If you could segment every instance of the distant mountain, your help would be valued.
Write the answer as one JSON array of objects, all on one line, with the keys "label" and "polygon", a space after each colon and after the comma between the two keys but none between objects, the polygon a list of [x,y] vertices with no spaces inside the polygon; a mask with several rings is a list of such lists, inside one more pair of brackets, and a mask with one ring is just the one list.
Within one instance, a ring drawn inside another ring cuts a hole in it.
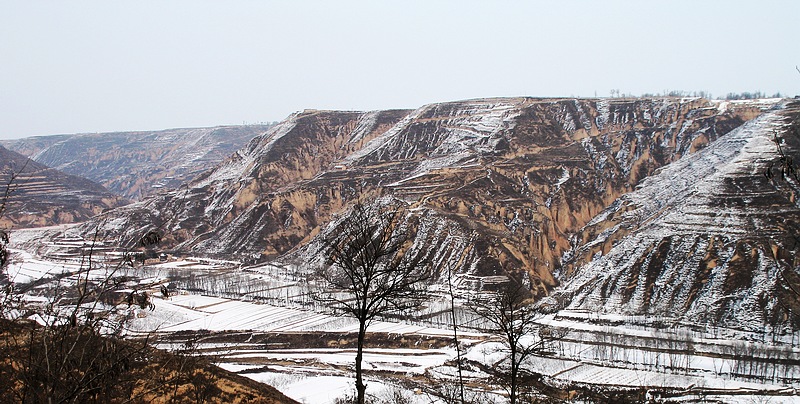
[{"label": "distant mountain", "polygon": [[242,147],[252,138],[267,131],[271,125],[244,125],[186,129],[174,129],[158,131],[128,132],[42,136],[0,142],[1,144],[38,162],[71,174],[85,177],[103,185],[111,191],[127,198],[136,200],[166,190],[173,189],[190,180],[198,174],[213,167]]},{"label": "distant mountain", "polygon": [[0,224],[5,227],[25,227],[46,226],[84,221],[95,215],[112,208],[124,205],[129,201],[109,192],[102,186],[84,178],[64,173],[30,160],[26,157],[0,146],[0,195],[5,203],[3,212],[0,216]]},{"label": "distant mountain", "polygon": [[797,255],[800,237],[800,208],[797,201],[800,185],[786,165],[800,160],[800,102],[794,100],[762,115],[717,140],[701,151],[671,164],[641,182],[637,189],[623,196],[589,222],[573,240],[574,249],[567,254],[565,276],[567,280],[561,298],[572,309],[650,316],[658,315],[760,331],[764,324],[783,324],[789,320],[799,323],[800,276],[797,272]]},{"label": "distant mountain", "polygon": [[472,100],[433,104],[414,110],[363,112],[307,111],[294,114],[182,189],[154,197],[107,214],[107,225],[99,221],[86,224],[86,232],[100,224],[103,235],[133,242],[147,229],[163,233],[163,246],[184,253],[236,257],[251,261],[279,260],[310,269],[319,258],[315,236],[337,230],[333,219],[355,201],[378,201],[389,197],[409,204],[415,240],[411,252],[426,255],[441,267],[448,263],[462,273],[477,277],[518,272],[530,274],[531,288],[543,295],[560,284],[567,275],[564,257],[574,254],[569,267],[579,267],[592,257],[575,256],[575,245],[585,226],[621,196],[629,192],[658,169],[698,151],[770,108],[778,100],[728,103],[695,98],[595,99],[554,99],[512,98]]}]

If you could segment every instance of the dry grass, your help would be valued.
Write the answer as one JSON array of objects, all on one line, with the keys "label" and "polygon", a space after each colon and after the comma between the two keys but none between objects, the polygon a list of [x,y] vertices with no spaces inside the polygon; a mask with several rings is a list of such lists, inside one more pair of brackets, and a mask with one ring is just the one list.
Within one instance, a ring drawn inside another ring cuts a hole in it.
[{"label": "dry grass", "polygon": [[0,364],[0,402],[17,403],[32,402],[53,399],[53,402],[76,403],[241,403],[286,404],[297,403],[269,386],[214,366],[201,357],[173,354],[155,349],[141,342],[104,337],[79,329],[65,331],[48,329],[29,322],[0,320],[0,349],[3,359]]}]

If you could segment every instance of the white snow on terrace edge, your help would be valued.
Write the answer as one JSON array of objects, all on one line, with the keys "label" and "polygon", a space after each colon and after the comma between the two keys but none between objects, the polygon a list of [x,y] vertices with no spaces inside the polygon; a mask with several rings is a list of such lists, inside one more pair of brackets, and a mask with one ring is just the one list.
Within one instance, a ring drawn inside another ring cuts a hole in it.
[{"label": "white snow on terrace edge", "polygon": [[[499,139],[498,134],[513,127],[515,118],[520,115],[522,104],[517,101],[504,102],[497,100],[473,100],[465,103],[461,109],[454,110],[449,117],[438,117],[445,122],[444,126],[449,134],[433,152],[425,159],[405,178],[386,186],[397,187],[408,181],[424,176],[434,171],[458,166],[463,167],[463,162],[475,159],[478,152],[490,152]],[[391,129],[371,142],[361,150],[348,157],[344,162],[352,162],[364,157],[386,145],[422,114],[443,104],[431,104],[422,107],[409,115]]]},{"label": "white snow on terrace edge", "polygon": [[[356,332],[357,326],[354,320],[296,309],[257,304],[207,296],[191,295],[178,295],[166,300],[155,298],[156,310],[146,313],[147,317],[134,319],[134,323],[141,331],[154,330],[167,332],[185,330],[248,330],[274,332],[299,332],[303,331]],[[703,382],[705,387],[732,389],[759,389],[782,390],[785,386],[739,381],[711,374],[701,375],[695,374],[683,375],[644,370],[613,368],[599,364],[570,359],[537,357],[529,364],[542,374],[566,381],[596,382],[601,384],[620,385],[651,385],[680,387]],[[370,368],[421,374],[431,367],[441,365],[454,355],[453,349],[368,349],[366,362]],[[243,364],[256,359],[291,360],[317,360],[338,365],[350,364],[354,353],[353,349],[255,349],[249,346],[237,351],[234,343],[226,357],[227,361]],[[432,335],[449,336],[452,331],[398,323],[374,322],[369,331],[413,335]],[[503,357],[496,342],[483,342],[472,347],[467,356],[488,366],[495,366]],[[542,319],[542,323],[585,332],[609,332],[603,327],[567,320]],[[634,336],[639,335],[653,337],[650,331],[615,329],[621,334]],[[722,343],[726,341],[700,340],[696,342]],[[704,357],[698,356],[694,361],[699,365]]]},{"label": "white snow on terrace edge", "polygon": [[[636,190],[622,197],[589,223],[594,225],[614,214],[625,212],[615,218],[619,221],[579,249],[583,251],[607,240],[618,229],[639,226],[638,230],[616,241],[606,254],[596,253],[592,260],[577,270],[575,275],[561,289],[573,295],[568,308],[598,310],[605,312],[628,313],[639,312],[648,298],[652,312],[673,313],[673,307],[688,307],[682,314],[686,319],[701,316],[710,310],[718,310],[724,298],[732,298],[738,303],[730,309],[730,320],[751,331],[763,327],[761,315],[754,307],[760,296],[771,296],[777,268],[766,260],[759,260],[750,288],[725,295],[722,282],[727,278],[714,275],[693,296],[678,280],[694,275],[698,258],[691,251],[705,251],[710,241],[702,237],[696,239],[694,234],[729,237],[735,237],[757,231],[765,235],[772,227],[763,224],[757,213],[746,206],[714,206],[709,202],[719,195],[739,195],[727,188],[726,182],[733,178],[745,178],[762,175],[768,162],[779,158],[772,136],[786,126],[782,103],[715,141],[703,150],[677,161],[644,180]],[[674,257],[691,257],[686,261],[666,262],[647,297],[641,284],[644,278],[639,276],[639,286],[626,301],[619,297],[620,281],[627,271],[637,271],[638,260],[650,253],[648,249],[667,238],[671,238],[670,247]],[[614,291],[608,296],[596,285],[614,285]],[[776,206],[774,215],[794,207]],[[725,259],[727,253],[723,252],[719,255]]]},{"label": "white snow on terrace edge", "polygon": [[19,283],[26,283],[46,277],[52,277],[64,273],[77,271],[82,267],[78,264],[60,263],[36,259],[29,253],[19,250],[10,250],[11,256],[10,262],[6,269],[6,276],[10,282]]},{"label": "white snow on terrace edge", "polygon": [[349,155],[342,161],[344,165],[349,165],[363,158],[379,149],[387,144],[389,140],[393,138],[412,122],[413,122],[431,106],[424,106],[414,111],[402,119],[390,129],[371,140],[359,150]]},{"label": "white snow on terrace edge", "polygon": [[768,108],[777,104],[784,100],[783,98],[762,98],[758,99],[732,100],[727,100],[711,99],[707,100],[712,104],[716,104],[718,110],[721,114],[726,111],[730,105],[742,104],[743,105],[751,105],[756,106],[762,108]]},{"label": "white snow on terrace edge", "polygon": [[[454,153],[463,153],[464,142],[475,143],[475,139],[489,138],[498,134],[501,130],[506,129],[520,112],[520,103],[515,100],[473,100],[462,102],[464,108],[454,110],[449,117],[438,117],[437,119],[444,120],[451,136],[444,140],[440,148],[442,161],[446,167],[452,164],[452,158],[445,158]],[[419,120],[421,115],[442,105],[450,105],[450,103],[430,104],[421,107],[405,117],[390,129],[370,141],[361,149],[353,153],[343,160],[343,163],[348,164],[361,159],[391,143],[390,140],[394,138],[412,123]],[[417,172],[425,171],[421,167]]]},{"label": "white snow on terrace edge", "polygon": [[[46,278],[54,278],[59,275],[70,274],[74,278],[77,273],[81,272],[81,277],[87,277],[92,280],[101,280],[105,279],[114,273],[115,269],[99,263],[95,262],[91,271],[87,271],[88,261],[81,261],[81,259],[77,259],[58,261],[45,260],[36,258],[25,251],[14,249],[9,249],[10,255],[10,261],[5,271],[5,277],[11,282],[18,284],[23,284]],[[144,281],[152,281],[152,279]]]},{"label": "white snow on terrace edge", "polygon": [[[665,232],[674,228],[664,221],[668,218],[675,223],[691,223],[689,216],[675,217],[682,213],[682,209],[675,212],[662,212],[663,207],[675,204],[687,205],[687,201],[714,195],[724,179],[754,161],[760,161],[766,156],[776,156],[777,152],[770,136],[777,129],[784,125],[779,110],[784,108],[786,104],[781,104],[719,138],[705,149],[685,157],[660,169],[653,175],[644,179],[633,192],[624,195],[590,221],[587,226],[596,225],[626,206],[635,208],[623,214],[623,221],[646,222],[651,224],[642,232]],[[597,238],[586,243],[582,248],[589,248],[604,241],[617,227],[612,227],[599,234]],[[705,231],[733,231],[735,227],[730,223],[723,227],[716,223],[703,223]],[[730,220],[729,215],[714,215],[713,218]],[[657,220],[659,225],[653,225]],[[691,171],[691,175],[684,174]]]},{"label": "white snow on terrace edge", "polygon": [[[146,332],[152,331],[171,332],[185,330],[209,330],[213,331],[244,330],[267,332],[318,331],[349,332],[358,332],[358,322],[350,317],[339,317],[300,309],[280,307],[222,298],[198,295],[176,295],[166,299],[154,299],[155,309],[144,318],[138,318],[134,320],[131,327],[133,331]],[[447,336],[452,334],[452,330],[398,323],[375,321],[370,326],[370,332],[379,332],[413,334],[437,336]]]},{"label": "white snow on terrace edge", "polygon": [[[243,375],[274,386],[287,395],[302,402],[317,403],[328,403],[352,390],[353,378],[341,375],[349,372],[337,371],[331,372],[330,368],[313,366],[322,363],[338,368],[352,366],[355,349],[277,349],[255,350],[250,347],[240,350],[233,347],[231,351],[224,355],[224,362],[219,365],[232,371],[261,369],[264,363],[295,363],[296,365],[270,365],[268,370]],[[736,393],[763,391],[785,394],[791,391],[791,386],[755,383],[720,377],[707,372],[695,372],[691,374],[678,374],[631,368],[621,368],[588,362],[552,357],[534,357],[525,362],[526,367],[549,378],[557,383],[579,383],[623,387],[687,388],[693,386]],[[436,378],[439,383],[455,383],[456,371],[452,365],[446,363],[456,357],[454,348],[436,349],[368,349],[364,353],[364,369],[411,374],[427,374]],[[505,359],[501,343],[493,341],[487,341],[468,348],[464,357],[490,368],[495,367]],[[375,379],[368,382],[368,394],[377,395],[387,387],[386,382]],[[306,390],[308,379],[318,380],[326,386],[310,392]],[[489,376],[484,373],[466,370],[465,377],[482,380]],[[780,396],[769,402],[795,402],[796,397]],[[418,402],[430,403],[430,397],[420,397]]]},{"label": "white snow on terrace edge", "polygon": [[[212,330],[249,330],[282,332],[319,331],[352,332],[358,328],[354,320],[296,309],[259,304],[208,296],[183,294],[164,299],[154,295],[155,310],[138,310],[133,320],[134,328],[143,331]],[[350,366],[355,354],[353,349],[265,349],[246,343],[223,346],[228,349],[225,360],[232,362],[222,365],[232,370],[255,369],[272,359],[284,363],[299,362],[282,369],[269,365],[273,372],[248,373],[244,376],[274,385],[292,398],[311,403],[327,403],[351,391],[352,378],[326,374],[319,368],[310,367],[302,361],[316,361],[342,366]],[[556,381],[613,385],[677,387],[695,386],[721,388],[731,391],[765,390],[784,391],[788,386],[753,383],[725,378],[706,373],[683,375],[644,370],[614,368],[596,363],[563,358],[534,357],[527,366]],[[452,381],[453,367],[445,364],[455,356],[454,348],[427,349],[421,345],[418,349],[367,349],[364,362],[367,368],[393,373],[418,374],[429,372],[445,376],[442,382]],[[437,335],[450,336],[452,331],[390,322],[374,322],[369,330],[408,335]],[[466,356],[489,367],[496,366],[503,357],[497,342],[488,341],[469,346]],[[578,332],[600,327],[568,320],[543,319],[543,323],[571,329]],[[385,385],[385,381],[375,379],[370,382],[369,392],[378,393]],[[305,380],[318,379],[324,389],[310,390]],[[641,331],[615,328],[617,334],[638,335]],[[32,267],[45,268],[48,264],[31,260]],[[579,351],[584,351],[583,343],[570,343]],[[786,402],[787,397],[776,397],[775,402]],[[702,357],[691,361],[700,363]],[[285,375],[292,371],[296,375]]]},{"label": "white snow on terrace edge", "polygon": [[[422,177],[434,171],[446,168],[459,166],[461,162],[472,157],[472,153],[453,153],[453,154],[429,158],[422,161],[417,166],[409,175],[409,176],[395,182],[386,185],[389,187],[397,187],[401,186],[406,182]],[[435,187],[438,185],[431,185],[427,187]]]},{"label": "white snow on terrace edge", "polygon": [[358,124],[355,129],[351,132],[350,136],[349,143],[356,143],[360,141],[368,134],[372,131],[376,123],[381,111],[370,111],[362,114],[359,118]]},{"label": "white snow on terrace edge", "polygon": [[[456,356],[455,348],[435,349],[402,349],[381,349],[365,347],[363,353],[363,365],[366,369],[422,375],[430,368],[442,365]],[[267,350],[249,349],[226,354],[224,358],[226,362],[235,362],[252,358],[265,358],[278,361],[312,361],[341,366],[353,365],[356,349],[319,348],[315,349],[290,349],[275,349]]]}]

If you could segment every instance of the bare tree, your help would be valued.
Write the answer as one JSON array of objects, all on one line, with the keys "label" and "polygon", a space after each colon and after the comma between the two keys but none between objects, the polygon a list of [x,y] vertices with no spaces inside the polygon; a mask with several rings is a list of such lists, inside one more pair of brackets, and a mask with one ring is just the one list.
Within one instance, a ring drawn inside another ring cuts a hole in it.
[{"label": "bare tree", "polygon": [[537,311],[531,291],[516,279],[510,279],[502,288],[489,299],[477,299],[471,303],[471,308],[488,323],[488,330],[500,336],[507,356],[507,369],[498,369],[499,376],[498,381],[508,391],[510,404],[516,404],[520,396],[520,389],[538,376],[522,366],[523,362],[532,356],[545,350],[550,342],[561,339],[566,335],[564,330],[540,326],[537,321],[542,315]]},{"label": "bare tree", "polygon": [[460,403],[465,404],[465,395],[463,371],[463,362],[460,344],[458,337],[458,326],[456,314],[455,295],[453,288],[453,282],[454,264],[448,262],[447,267],[447,273],[448,291],[450,302],[450,311],[453,333],[454,343],[457,355],[456,360],[457,360],[458,382]]},{"label": "bare tree", "polygon": [[[1,387],[0,396],[2,402],[38,402],[57,403],[80,402],[103,402],[124,394],[121,390],[136,383],[136,375],[128,371],[146,362],[150,351],[146,341],[123,341],[124,328],[131,313],[117,298],[118,272],[125,260],[110,265],[93,259],[96,238],[89,246],[77,271],[23,284],[12,284],[16,288],[5,291],[14,298],[10,307],[4,307],[0,325],[0,350],[8,361],[5,369],[16,383]],[[21,296],[34,290],[49,296],[44,304],[27,303]],[[133,303],[142,308],[152,307],[148,295],[132,292],[128,307]],[[30,321],[25,317],[34,318],[38,321]]]},{"label": "bare tree", "polygon": [[[80,264],[24,282],[18,278],[9,278],[2,270],[9,260],[7,245],[13,236],[0,229],[0,359],[0,403],[53,403],[198,402],[232,402],[243,397],[241,389],[220,390],[216,382],[220,374],[206,359],[182,352],[174,355],[159,351],[149,345],[149,333],[139,334],[128,328],[131,319],[154,307],[149,290],[158,284],[137,285],[127,273],[137,271],[133,257],[139,252],[126,248],[121,255],[100,253],[97,248],[104,243],[99,235],[102,225],[98,225],[90,242],[70,252]],[[161,241],[162,228],[158,227],[143,235],[137,230],[127,245],[135,245],[140,249],[152,248]],[[19,172],[12,172],[4,190],[0,189],[0,220],[15,188]],[[265,390],[257,391],[242,384],[251,400],[274,392]]]},{"label": "bare tree", "polygon": [[400,313],[412,308],[418,307],[425,295],[421,282],[429,277],[429,266],[420,254],[407,254],[412,238],[406,217],[406,211],[400,203],[384,206],[376,203],[368,206],[358,202],[339,223],[337,229],[323,240],[328,264],[318,274],[326,286],[314,294],[315,298],[358,320],[357,352],[355,362],[357,403],[364,404],[366,387],[363,380],[362,369],[363,350],[368,327],[375,317],[392,311]]}]

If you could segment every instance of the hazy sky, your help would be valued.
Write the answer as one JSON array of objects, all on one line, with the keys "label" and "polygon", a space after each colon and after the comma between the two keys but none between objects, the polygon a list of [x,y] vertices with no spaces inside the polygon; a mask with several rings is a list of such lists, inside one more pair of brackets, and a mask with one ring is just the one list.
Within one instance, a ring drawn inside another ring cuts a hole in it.
[{"label": "hazy sky", "polygon": [[0,0],[0,139],[61,133],[164,129],[280,120],[295,111],[307,108],[357,110],[418,107],[431,102],[495,96],[608,96],[611,89],[633,94],[670,90],[707,91],[716,96],[732,92],[754,91],[800,95],[800,29],[800,1],[642,1],[331,1],[14,1]]}]

